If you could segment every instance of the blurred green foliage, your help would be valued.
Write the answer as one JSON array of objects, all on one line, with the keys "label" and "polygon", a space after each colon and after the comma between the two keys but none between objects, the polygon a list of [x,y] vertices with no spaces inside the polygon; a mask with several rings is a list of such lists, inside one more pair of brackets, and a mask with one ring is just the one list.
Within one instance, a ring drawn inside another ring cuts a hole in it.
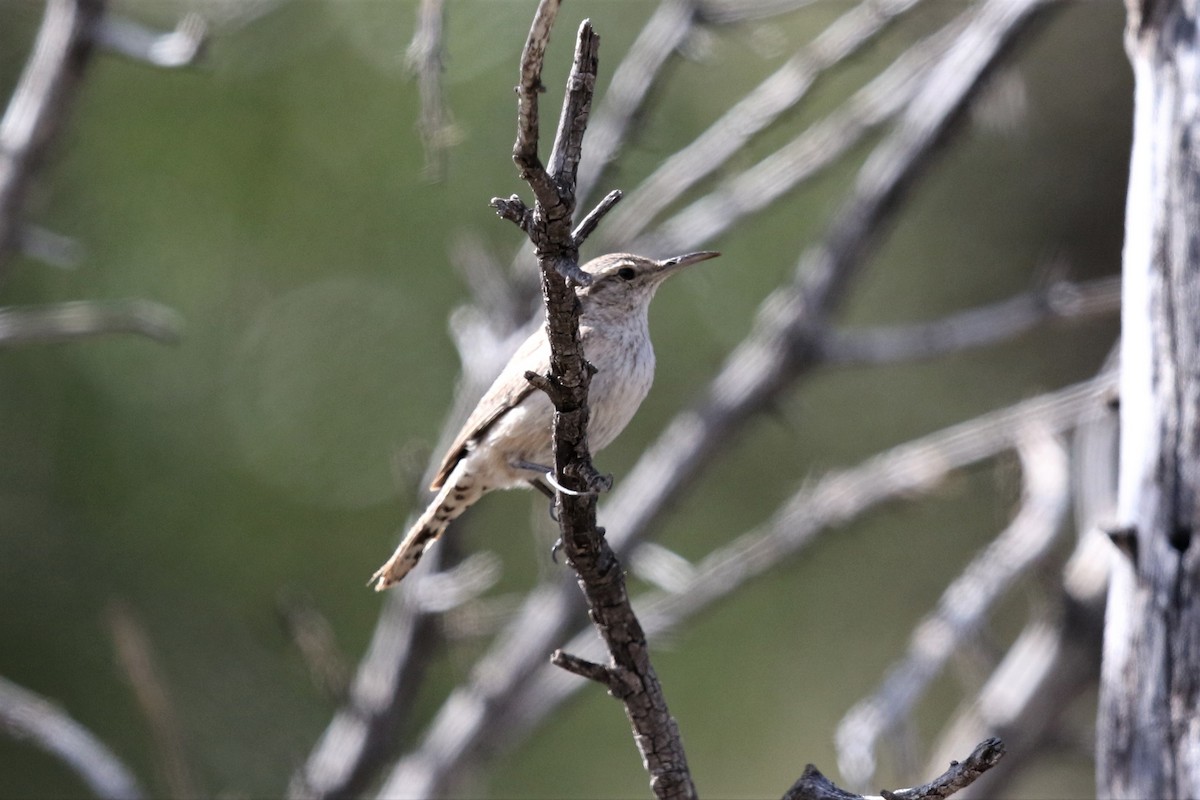
[{"label": "blurred green foliage", "polygon": [[[489,197],[522,191],[511,164],[516,66],[533,2],[448,3],[446,96],[458,134],[442,183],[422,182],[417,93],[403,66],[416,4],[389,0],[195,3],[214,25],[212,49],[203,68],[163,73],[113,57],[98,57],[29,207],[32,220],[78,240],[86,255],[75,271],[20,260],[2,291],[5,305],[140,296],[175,307],[187,321],[183,344],[170,348],[127,337],[0,352],[0,675],[54,699],[126,759],[156,795],[164,792],[146,724],[116,663],[103,612],[119,599],[144,623],[183,724],[190,761],[205,792],[231,797],[278,795],[335,707],[315,686],[275,618],[280,592],[302,593],[327,616],[348,655],[361,654],[381,602],[363,582],[390,550],[414,496],[404,463],[433,445],[458,368],[446,316],[469,295],[446,254],[459,236],[474,235],[505,262],[521,239],[486,206]],[[835,775],[832,732],[841,714],[875,683],[954,572],[1005,523],[1016,495],[1012,464],[955,479],[935,499],[882,511],[836,535],[656,648],[657,661],[703,794],[720,797],[778,796],[810,760]],[[1118,271],[1130,104],[1119,4],[1065,6],[1021,48],[1013,79],[1024,92],[1025,108],[1009,131],[972,123],[922,184],[853,295],[844,318],[856,324],[922,320],[1022,291],[1054,262],[1079,279]],[[1045,330],[1003,346],[926,364],[820,373],[746,430],[665,524],[660,541],[693,558],[760,521],[806,477],[1027,395],[1091,375],[1114,340],[1115,320]],[[713,244],[726,255],[662,291],[652,323],[661,366],[655,390],[628,431],[600,460],[619,479],[669,416],[690,401],[729,349],[747,332],[756,303],[787,274],[838,206],[866,149]],[[603,188],[632,188],[661,158],[691,138],[849,4],[828,1],[787,17],[705,34],[650,105],[637,138]],[[470,792],[506,797],[646,796],[645,780],[619,708],[597,690],[588,692]],[[928,3],[834,77],[729,168],[750,164],[825,112],[905,46],[963,7],[947,0]],[[465,545],[501,553],[509,592],[529,585],[544,555],[527,531],[532,501],[518,495],[491,498],[476,511]],[[556,108],[575,26],[586,14],[602,34],[602,72],[607,76],[653,7],[626,0],[566,5],[547,66],[547,107]],[[62,767],[27,747],[0,736],[0,797],[63,797],[83,790]],[[4,0],[0,4],[0,89],[11,92],[37,26],[40,2]],[[1091,793],[1090,765],[1070,753],[1042,765],[1012,792],[1029,797]],[[424,716],[466,671],[475,643],[445,656],[421,699]],[[131,1],[117,6],[137,18],[169,26],[188,2]],[[956,699],[952,681],[929,704],[921,732],[929,735]]]}]

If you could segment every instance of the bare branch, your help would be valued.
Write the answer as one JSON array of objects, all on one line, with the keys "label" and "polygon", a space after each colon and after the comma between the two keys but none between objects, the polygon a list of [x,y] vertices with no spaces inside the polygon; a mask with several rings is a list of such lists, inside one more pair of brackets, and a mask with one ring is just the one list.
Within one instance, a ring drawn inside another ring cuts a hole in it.
[{"label": "bare branch", "polygon": [[[464,233],[456,237],[450,247],[450,261],[471,293],[471,303],[456,309],[451,318],[450,327],[460,359],[466,362],[477,358],[480,353],[480,337],[489,342],[503,340],[515,329],[526,327],[536,319],[529,313],[538,298],[533,283],[516,281],[494,252],[475,235]],[[493,379],[516,345],[502,358],[487,358],[488,372],[487,380]],[[482,328],[478,331],[466,330],[477,324]]]},{"label": "bare branch", "polygon": [[573,239],[577,248],[581,247],[607,213],[622,199],[622,193],[618,190],[612,190],[604,197],[596,207],[592,209],[576,227],[572,234]]},{"label": "bare branch", "polygon": [[[968,786],[998,763],[1005,753],[1004,743],[997,738],[989,738],[980,743],[963,762],[952,761],[948,770],[932,781],[919,787],[881,792],[882,800],[931,800],[945,798]],[[809,763],[800,779],[783,795],[783,800],[871,800],[862,796],[840,789]]]},{"label": "bare branch", "polygon": [[702,0],[698,13],[707,24],[731,24],[760,19],[788,13],[815,3],[818,0],[751,0]]},{"label": "bare branch", "polygon": [[516,89],[518,96],[518,129],[513,151],[513,159],[519,169],[521,178],[533,189],[536,199],[552,209],[559,200],[557,190],[546,171],[538,154],[539,122],[539,96],[544,90],[541,74],[545,51],[561,0],[540,0],[521,58],[520,81]]},{"label": "bare branch", "polygon": [[640,580],[659,590],[670,593],[682,591],[695,577],[695,566],[681,555],[653,541],[648,541],[641,544],[631,555],[631,569]]},{"label": "bare branch", "polygon": [[[596,522],[595,487],[603,482],[592,465],[587,435],[589,417],[588,390],[593,369],[585,358],[580,333],[580,304],[566,277],[587,278],[577,265],[578,246],[570,226],[575,206],[576,177],[596,79],[599,39],[586,19],[579,28],[574,58],[546,178],[536,160],[537,142],[536,115],[523,98],[533,96],[553,12],[540,5],[522,61],[522,99],[514,158],[538,200],[527,232],[538,255],[546,313],[546,332],[550,345],[550,373],[543,377],[527,371],[526,378],[548,394],[554,406],[553,443],[555,474],[570,492],[558,491],[556,504],[564,554],[578,575],[594,623],[610,652],[610,676],[620,676],[627,690],[620,693],[655,794],[661,798],[688,798],[696,796],[676,723],[671,716],[649,656],[645,637],[629,602],[622,569]],[[608,682],[615,694],[617,680]]]},{"label": "bare branch", "polygon": [[881,364],[932,358],[1008,340],[1049,322],[1082,319],[1113,313],[1120,309],[1120,276],[1116,276],[1080,284],[1059,282],[1045,289],[1029,292],[998,303],[957,313],[932,322],[882,328],[830,332],[821,343],[823,360],[837,364]]},{"label": "bare branch", "polygon": [[[578,589],[565,580],[542,585],[534,589],[498,636],[491,650],[476,662],[469,680],[454,689],[444,702],[416,748],[399,760],[388,776],[379,796],[386,797],[403,793],[415,797],[444,795],[455,779],[476,765],[485,751],[493,752],[513,743],[519,731],[527,729],[521,722],[525,709],[522,693],[531,681],[569,685],[569,694],[583,685],[547,662],[553,648],[545,639],[558,640],[585,608]],[[595,633],[589,630],[588,644],[596,643]],[[556,634],[547,638],[547,630]]]},{"label": "bare branch", "polygon": [[305,662],[313,684],[330,698],[341,702],[346,696],[349,680],[349,672],[345,655],[339,647],[334,630],[327,617],[318,610],[310,598],[286,591],[276,601],[277,614],[284,628]]},{"label": "bare branch", "polygon": [[110,15],[103,17],[95,32],[95,39],[98,44],[120,55],[161,68],[180,68],[194,65],[203,57],[207,42],[207,26],[202,17],[194,13],[183,16],[174,31],[163,33],[152,30],[134,21]]},{"label": "bare branch", "polygon": [[[630,201],[615,218],[612,234],[604,238],[611,243],[618,235],[629,241],[644,231],[661,211],[679,199],[690,188],[720,170],[732,156],[744,150],[749,141],[798,104],[823,72],[844,60],[884,30],[889,23],[921,0],[865,0],[852,8],[724,114],[690,144],[668,158],[630,194]],[[857,141],[857,135],[845,135],[854,116],[843,110],[825,123],[806,130],[799,140],[835,145],[838,155]],[[904,93],[874,91],[867,88],[845,105],[847,109],[880,109],[871,116],[877,125],[902,107]],[[905,58],[871,85],[916,86],[912,78],[898,82],[891,76],[904,64],[929,60],[928,47],[920,46],[913,51],[922,54],[922,59]],[[844,134],[835,138],[818,134],[829,126],[838,128]],[[859,125],[859,136],[867,125]],[[836,156],[831,151],[826,163]],[[870,97],[870,104],[859,98]]]},{"label": "bare branch", "polygon": [[1112,406],[1080,425],[1073,438],[1072,469],[1075,522],[1080,539],[1062,571],[1062,582],[1054,603],[1047,605],[1027,624],[976,695],[966,698],[933,747],[930,762],[937,765],[983,735],[996,734],[1004,739],[1009,753],[1002,765],[971,786],[962,796],[984,798],[998,795],[1022,768],[1041,755],[1062,728],[1063,719],[1076,699],[1095,690],[1098,676],[1109,567],[1112,560],[1112,545],[1097,523],[1112,519],[1116,501],[1117,417]]},{"label": "bare branch", "polygon": [[[598,68],[599,37],[587,19],[580,24],[572,68],[567,81],[567,89],[547,169],[558,188],[559,201],[569,206],[572,213],[576,204],[575,193],[578,169],[582,156],[582,146],[591,108]],[[547,222],[553,224],[554,216],[547,210]]]},{"label": "bare branch", "polygon": [[442,86],[443,31],[445,12],[443,0],[421,0],[418,9],[416,29],[406,54],[407,67],[416,77],[421,106],[420,115],[417,126],[425,152],[424,179],[432,181],[440,180],[444,172],[447,148],[459,137],[445,104]]},{"label": "bare branch", "polygon": [[551,663],[571,673],[599,683],[611,689],[614,681],[612,670],[602,665],[567,653],[561,650],[556,650],[551,657]]},{"label": "bare branch", "polygon": [[118,663],[124,671],[139,706],[149,726],[158,754],[165,783],[174,797],[199,797],[204,795],[193,779],[187,761],[181,727],[172,702],[155,664],[148,636],[129,608],[122,603],[114,602],[107,609],[107,622],[115,646]]},{"label": "bare branch", "polygon": [[1088,416],[1103,412],[1103,400],[1117,381],[1114,373],[1106,373],[1093,380],[1016,404],[904,444],[876,456],[854,468],[827,473],[810,486],[802,487],[759,529],[743,534],[697,563],[694,577],[675,594],[644,597],[648,631],[655,634],[679,623],[809,545],[822,530],[845,523],[881,503],[933,489],[949,473],[1013,447],[1021,435],[1033,425],[1051,432],[1064,431]]},{"label": "bare branch", "polygon": [[0,677],[0,728],[15,738],[28,741],[61,761],[74,771],[97,797],[115,800],[136,800],[144,796],[144,792],[128,768],[88,730],[52,703],[34,693]]},{"label": "bare branch", "polygon": [[1017,447],[1026,478],[1023,505],[1011,524],[982,552],[944,592],[936,610],[922,620],[912,634],[906,656],[891,668],[880,687],[846,714],[836,734],[841,775],[853,786],[864,787],[873,779],[876,767],[875,749],[877,741],[908,717],[931,683],[966,639],[978,633],[991,609],[1016,580],[1048,554],[1063,523],[1068,506],[1069,462],[1062,443],[1044,435],[1023,440]]},{"label": "bare branch", "polygon": [[174,344],[181,339],[182,321],[176,312],[160,304],[142,300],[120,301],[77,301],[37,307],[0,307],[0,348],[36,343],[55,343],[113,334],[137,334],[161,343]]},{"label": "bare branch", "polygon": [[[1071,616],[1055,621],[1036,619],[1024,628],[980,691],[964,703],[934,748],[934,761],[944,763],[944,753],[958,751],[953,748],[979,731],[1000,734],[1008,746],[1013,763],[1008,762],[966,791],[963,796],[981,798],[994,797],[1022,766],[1044,751],[1044,746],[1057,730],[1063,714],[1074,700],[1095,688],[1099,664],[1100,614],[1091,619]],[[1105,549],[1102,555],[1106,560],[1111,546],[1101,542]]]},{"label": "bare branch", "polygon": [[92,33],[105,11],[105,0],[48,0],[32,55],[27,64],[0,124],[0,276],[14,252],[19,248],[24,222],[22,218],[25,195],[51,141],[60,129],[74,95],[75,89],[92,53]]},{"label": "bare branch", "polygon": [[910,789],[903,789],[883,794],[885,800],[923,800],[935,798],[944,798],[969,785],[988,770],[995,766],[1005,754],[1005,747],[1001,740],[992,737],[981,742],[963,762],[953,761],[946,772],[929,783]]}]

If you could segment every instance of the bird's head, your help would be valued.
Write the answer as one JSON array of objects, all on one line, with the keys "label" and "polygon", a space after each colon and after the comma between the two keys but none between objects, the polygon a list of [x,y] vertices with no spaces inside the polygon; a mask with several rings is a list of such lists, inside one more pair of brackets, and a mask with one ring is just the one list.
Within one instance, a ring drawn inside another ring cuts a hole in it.
[{"label": "bird's head", "polygon": [[584,304],[585,313],[602,309],[629,312],[647,308],[656,290],[666,279],[693,264],[716,257],[720,254],[712,251],[702,251],[660,260],[624,253],[612,253],[595,258],[583,265],[582,270],[592,276],[591,284],[575,289]]}]

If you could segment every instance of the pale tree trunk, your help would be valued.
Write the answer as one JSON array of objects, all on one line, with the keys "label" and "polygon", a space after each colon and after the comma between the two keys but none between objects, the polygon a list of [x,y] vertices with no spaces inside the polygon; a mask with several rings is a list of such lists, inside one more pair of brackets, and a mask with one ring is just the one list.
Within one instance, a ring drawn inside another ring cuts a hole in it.
[{"label": "pale tree trunk", "polygon": [[1196,24],[1197,0],[1128,0],[1127,47],[1135,74],[1135,115],[1124,260],[1120,403],[1119,529],[1113,534],[1123,553],[1115,565],[1109,597],[1098,727],[1097,790],[1100,797],[1171,798],[1200,797],[1200,718],[1197,701],[1200,679],[1200,547],[1192,548],[1200,490],[1200,241],[1200,46]]}]

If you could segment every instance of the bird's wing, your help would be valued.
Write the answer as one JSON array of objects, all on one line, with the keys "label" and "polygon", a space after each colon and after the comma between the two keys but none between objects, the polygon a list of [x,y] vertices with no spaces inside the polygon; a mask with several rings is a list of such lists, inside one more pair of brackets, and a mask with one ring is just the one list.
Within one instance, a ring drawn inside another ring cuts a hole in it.
[{"label": "bird's wing", "polygon": [[543,374],[549,370],[549,344],[543,327],[539,327],[519,348],[482,398],[447,451],[429,489],[436,491],[440,489],[451,472],[468,451],[471,445],[481,439],[501,417],[524,400],[534,389],[524,377],[526,369]]}]

